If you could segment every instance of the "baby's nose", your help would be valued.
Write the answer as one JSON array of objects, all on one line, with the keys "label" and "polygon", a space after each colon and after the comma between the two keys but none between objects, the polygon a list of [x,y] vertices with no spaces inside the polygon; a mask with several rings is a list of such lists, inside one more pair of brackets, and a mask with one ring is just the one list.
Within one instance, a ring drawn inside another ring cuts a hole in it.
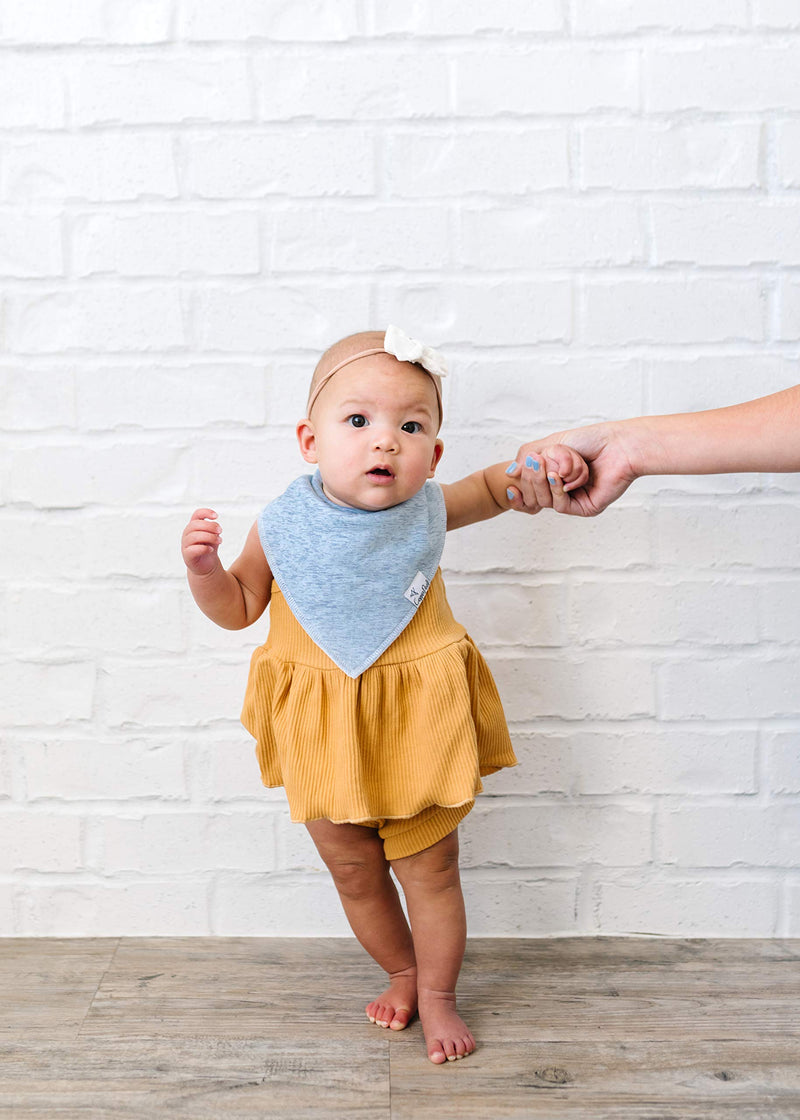
[{"label": "baby's nose", "polygon": [[374,445],[376,449],[387,450],[393,450],[396,446],[396,439],[393,430],[386,428],[382,430],[376,430],[373,435]]}]

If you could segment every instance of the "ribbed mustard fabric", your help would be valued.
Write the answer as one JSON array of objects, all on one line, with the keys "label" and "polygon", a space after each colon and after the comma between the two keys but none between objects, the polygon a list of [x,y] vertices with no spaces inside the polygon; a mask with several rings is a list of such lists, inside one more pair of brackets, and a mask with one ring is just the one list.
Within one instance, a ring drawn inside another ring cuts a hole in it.
[{"label": "ribbed mustard fabric", "polygon": [[431,806],[454,807],[467,804],[482,788],[481,777],[516,762],[496,686],[485,661],[461,625],[455,621],[446,598],[443,579],[439,570],[413,620],[378,660],[357,678],[348,678],[308,636],[295,619],[277,585],[273,583],[268,640],[253,653],[241,721],[257,741],[256,751],[265,786],[285,786],[292,819],[299,822],[323,818],[342,824],[411,817]]},{"label": "ribbed mustard fabric", "polygon": [[430,807],[411,818],[395,818],[360,823],[368,824],[377,829],[378,834],[383,841],[384,855],[387,860],[391,861],[413,855],[432,846],[456,829],[461,821],[472,809],[474,802],[470,801],[454,808]]}]

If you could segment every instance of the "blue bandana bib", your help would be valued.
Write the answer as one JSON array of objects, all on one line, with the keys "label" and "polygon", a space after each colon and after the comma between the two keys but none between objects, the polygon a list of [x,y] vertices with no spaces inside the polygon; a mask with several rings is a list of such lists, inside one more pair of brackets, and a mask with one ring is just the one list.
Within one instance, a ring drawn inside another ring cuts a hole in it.
[{"label": "blue bandana bib", "polygon": [[446,512],[441,486],[429,480],[411,499],[387,510],[367,511],[339,506],[326,498],[318,470],[315,475],[298,477],[280,497],[265,507],[258,519],[258,532],[268,563],[292,613],[313,641],[350,677],[357,677],[379,658],[411,621],[438,568],[445,542]]}]

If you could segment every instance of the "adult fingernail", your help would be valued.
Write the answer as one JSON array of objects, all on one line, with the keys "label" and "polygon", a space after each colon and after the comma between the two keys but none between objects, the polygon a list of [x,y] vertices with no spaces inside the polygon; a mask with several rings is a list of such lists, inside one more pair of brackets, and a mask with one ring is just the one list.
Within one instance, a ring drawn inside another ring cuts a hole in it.
[{"label": "adult fingernail", "polygon": [[506,469],[505,474],[512,474],[517,467],[517,462],[512,462]]},{"label": "adult fingernail", "polygon": [[548,480],[551,485],[555,485],[556,484],[556,480],[554,476],[548,476]]},{"label": "adult fingernail", "polygon": [[509,501],[513,501],[515,496],[513,491],[511,489],[507,489],[506,493],[509,500]]}]

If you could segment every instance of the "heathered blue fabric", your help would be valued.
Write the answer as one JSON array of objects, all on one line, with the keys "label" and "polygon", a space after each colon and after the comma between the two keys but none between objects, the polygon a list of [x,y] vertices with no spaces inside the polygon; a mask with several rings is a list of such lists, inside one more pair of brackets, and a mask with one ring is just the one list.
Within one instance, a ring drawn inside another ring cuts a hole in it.
[{"label": "heathered blue fabric", "polygon": [[318,470],[314,476],[304,475],[294,481],[280,497],[266,506],[258,518],[259,535],[268,563],[290,609],[313,641],[351,678],[362,674],[388,647],[411,621],[419,603],[412,603],[404,596],[421,571],[429,584],[438,569],[445,541],[446,513],[441,486],[430,480],[409,500],[388,510],[366,511],[341,507],[326,498]]}]

